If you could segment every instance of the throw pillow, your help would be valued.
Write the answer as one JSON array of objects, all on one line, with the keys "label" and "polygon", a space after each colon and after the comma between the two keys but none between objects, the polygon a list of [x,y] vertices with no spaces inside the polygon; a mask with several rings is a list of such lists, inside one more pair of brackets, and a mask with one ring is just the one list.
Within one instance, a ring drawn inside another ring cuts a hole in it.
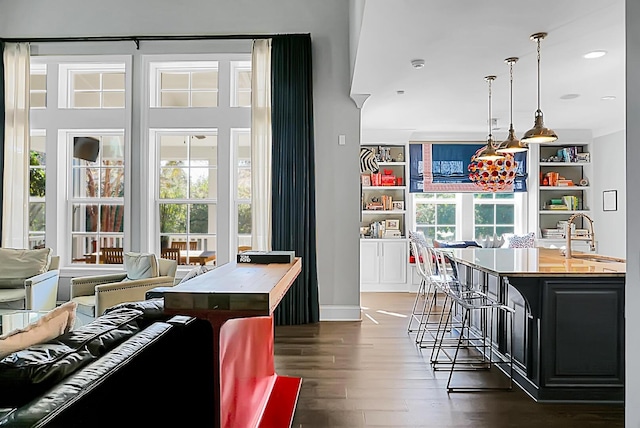
[{"label": "throw pillow", "polygon": [[57,307],[52,310],[45,316],[54,317],[62,313],[66,313],[68,317],[67,325],[65,329],[64,334],[72,330],[75,324],[76,318],[76,312],[78,303],[74,301],[69,301]]},{"label": "throw pillow", "polygon": [[188,272],[181,280],[179,284],[181,284],[190,280],[198,276],[206,273],[214,269],[216,267],[212,265],[201,265],[197,267]]},{"label": "throw pillow", "polygon": [[123,254],[123,260],[125,269],[127,273],[127,279],[130,280],[153,278],[158,276],[158,265],[156,257],[154,254],[129,252]]},{"label": "throw pillow", "polygon": [[0,248],[0,266],[2,266],[2,278],[16,278],[23,279],[47,272],[51,262],[52,252],[52,248],[34,249],[24,249]]},{"label": "throw pillow", "polygon": [[535,248],[535,234],[536,233],[532,232],[525,235],[511,235],[508,239],[508,248]]},{"label": "throw pillow", "polygon": [[29,347],[34,345],[52,340],[64,333],[67,328],[69,317],[68,311],[59,311],[55,312],[51,311],[33,323],[29,324],[25,328],[13,331],[0,337],[0,359],[12,353]]}]

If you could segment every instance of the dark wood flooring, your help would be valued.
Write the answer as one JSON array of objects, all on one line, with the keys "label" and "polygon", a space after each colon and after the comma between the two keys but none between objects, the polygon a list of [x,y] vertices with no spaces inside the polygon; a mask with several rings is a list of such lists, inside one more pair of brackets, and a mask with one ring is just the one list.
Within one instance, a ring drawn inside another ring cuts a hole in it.
[{"label": "dark wood flooring", "polygon": [[624,406],[581,404],[549,404],[537,403],[516,386],[513,391],[454,392],[448,393],[446,387],[448,371],[432,371],[429,361],[429,351],[420,349],[406,330],[408,319],[415,295],[408,293],[362,293],[362,322],[324,322],[309,325],[276,327],[275,339],[276,369],[279,374],[303,377],[303,381],[294,420],[293,427],[316,428],[345,427],[492,427],[542,428],[624,427]]}]

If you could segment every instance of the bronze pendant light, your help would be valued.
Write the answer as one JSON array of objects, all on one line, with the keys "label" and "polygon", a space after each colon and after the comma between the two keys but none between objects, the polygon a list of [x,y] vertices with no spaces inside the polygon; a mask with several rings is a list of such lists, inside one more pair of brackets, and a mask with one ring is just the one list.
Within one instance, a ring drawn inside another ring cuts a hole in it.
[{"label": "bronze pendant light", "polygon": [[491,103],[492,96],[491,87],[492,81],[496,79],[496,75],[485,76],[485,80],[488,82],[489,94],[488,101],[489,99],[489,107],[488,111],[489,113],[488,124],[489,132],[487,140],[487,144],[485,148],[476,156],[476,160],[493,160],[493,161],[506,158],[503,154],[498,153],[496,150],[495,144],[492,133],[492,122],[491,113],[492,101]]},{"label": "bronze pendant light", "polygon": [[513,65],[520,59],[516,57],[511,57],[504,60],[509,65],[510,75],[510,126],[508,136],[506,140],[502,142],[497,150],[498,153],[513,153],[527,151],[527,145],[516,138],[513,126]]},{"label": "bronze pendant light", "polygon": [[556,141],[558,137],[553,130],[544,126],[543,118],[543,114],[540,108],[540,41],[546,37],[547,33],[543,32],[537,33],[530,36],[531,40],[536,41],[537,45],[537,69],[538,79],[537,77],[538,105],[534,119],[534,127],[526,132],[522,138],[521,141],[526,144],[533,143],[547,143]]}]

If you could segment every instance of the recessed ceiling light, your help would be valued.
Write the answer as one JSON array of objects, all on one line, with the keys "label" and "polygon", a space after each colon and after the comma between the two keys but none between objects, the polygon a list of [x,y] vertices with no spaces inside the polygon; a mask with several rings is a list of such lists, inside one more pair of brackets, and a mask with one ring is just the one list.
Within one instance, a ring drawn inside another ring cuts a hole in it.
[{"label": "recessed ceiling light", "polygon": [[592,59],[599,58],[605,55],[606,55],[607,52],[602,50],[597,50],[586,53],[582,56],[587,59]]},{"label": "recessed ceiling light", "polygon": [[615,100],[616,98],[616,96],[610,95],[606,96],[601,97],[601,100]]},{"label": "recessed ceiling light", "polygon": [[578,98],[580,95],[581,94],[576,94],[570,93],[572,94],[567,94],[560,96],[560,99],[567,100]]}]

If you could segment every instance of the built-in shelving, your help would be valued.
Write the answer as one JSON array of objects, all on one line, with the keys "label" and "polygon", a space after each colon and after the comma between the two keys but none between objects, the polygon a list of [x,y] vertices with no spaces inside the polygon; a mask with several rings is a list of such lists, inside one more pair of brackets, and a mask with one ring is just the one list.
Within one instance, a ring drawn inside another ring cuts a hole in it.
[{"label": "built-in shelving", "polygon": [[[530,145],[530,157],[531,172],[529,190],[534,197],[529,200],[533,203],[535,223],[530,226],[535,226],[538,231],[538,245],[562,242],[563,238],[559,241],[554,231],[565,222],[574,214],[582,214],[591,215],[590,207],[592,202],[591,194],[592,188],[589,184],[592,174],[592,165],[594,160],[590,157],[589,143],[583,142],[557,142],[549,144],[536,144]],[[577,209],[549,209],[550,205],[561,206],[566,205],[563,199],[566,195],[577,198]],[[558,180],[568,180],[570,185],[552,185],[551,174],[556,173]],[[579,218],[575,222],[578,229],[587,228],[587,222]]]},{"label": "built-in shelving", "polygon": [[[407,158],[408,152],[405,145],[385,144],[387,145],[361,145],[375,152],[381,175],[387,173],[387,180],[392,180],[392,185],[371,185],[377,181],[369,172],[361,173],[360,272],[360,281],[361,291],[407,291],[408,264],[407,219],[408,184],[407,179]],[[367,206],[382,203],[384,208],[367,209]]]}]

